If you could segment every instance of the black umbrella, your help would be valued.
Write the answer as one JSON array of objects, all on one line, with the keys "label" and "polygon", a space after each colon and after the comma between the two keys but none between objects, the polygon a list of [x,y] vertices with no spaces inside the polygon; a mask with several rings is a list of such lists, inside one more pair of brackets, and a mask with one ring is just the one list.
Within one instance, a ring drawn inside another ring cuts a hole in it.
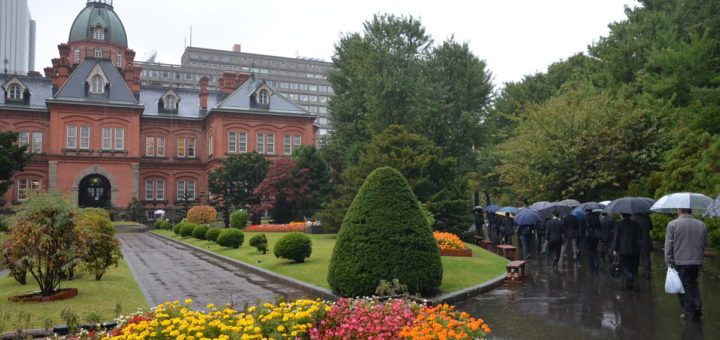
[{"label": "black umbrella", "polygon": [[558,203],[569,206],[573,208],[579,206],[580,204],[580,202],[576,200],[572,199],[567,199],[559,202]]},{"label": "black umbrella", "polygon": [[539,213],[537,211],[529,209],[524,209],[517,213],[517,215],[514,219],[515,223],[519,225],[533,225],[543,220]]},{"label": "black umbrella", "polygon": [[541,209],[545,208],[551,205],[553,203],[546,201],[540,201],[534,203],[527,208],[537,211]]},{"label": "black umbrella", "polygon": [[610,202],[603,210],[605,212],[609,214],[633,214],[650,213],[651,211],[650,209],[656,201],[652,199],[645,197],[625,197],[623,198],[617,199]]},{"label": "black umbrella", "polygon": [[572,208],[569,206],[560,202],[554,202],[546,205],[540,209],[536,209],[540,216],[545,219],[549,219],[553,217],[553,213],[556,211],[560,213],[560,216],[564,216],[568,214],[572,211]]},{"label": "black umbrella", "polygon": [[475,206],[472,210],[472,212],[481,211],[483,210],[483,207],[481,206]]}]

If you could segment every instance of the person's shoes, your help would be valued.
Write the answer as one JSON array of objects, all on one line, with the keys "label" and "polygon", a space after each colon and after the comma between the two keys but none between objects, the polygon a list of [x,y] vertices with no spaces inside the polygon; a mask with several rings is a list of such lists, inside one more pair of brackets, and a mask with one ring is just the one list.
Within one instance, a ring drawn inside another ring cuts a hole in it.
[{"label": "person's shoes", "polygon": [[702,317],[702,311],[699,309],[695,309],[695,318],[698,319]]}]

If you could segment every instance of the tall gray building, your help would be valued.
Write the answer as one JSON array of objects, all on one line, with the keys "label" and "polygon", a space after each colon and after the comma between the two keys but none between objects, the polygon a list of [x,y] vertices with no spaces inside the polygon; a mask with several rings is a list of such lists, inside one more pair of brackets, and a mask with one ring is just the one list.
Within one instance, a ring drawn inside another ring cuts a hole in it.
[{"label": "tall gray building", "polygon": [[14,74],[25,74],[29,71],[34,71],[35,45],[35,23],[31,18],[27,0],[0,0],[0,72]]},{"label": "tall gray building", "polygon": [[135,64],[143,68],[141,72],[141,81],[143,85],[159,85],[174,86],[182,88],[199,88],[198,81],[203,76],[209,76],[209,89],[218,89],[218,80],[224,71],[253,73],[255,77],[268,81],[269,85],[279,91],[303,109],[318,116],[316,123],[320,127],[318,131],[319,139],[328,134],[331,127],[328,118],[328,99],[335,93],[327,80],[328,71],[334,68],[331,63],[316,59],[282,57],[241,52],[240,45],[236,44],[231,51],[191,47],[185,48],[180,65],[157,63],[151,60],[144,62],[136,61]]}]

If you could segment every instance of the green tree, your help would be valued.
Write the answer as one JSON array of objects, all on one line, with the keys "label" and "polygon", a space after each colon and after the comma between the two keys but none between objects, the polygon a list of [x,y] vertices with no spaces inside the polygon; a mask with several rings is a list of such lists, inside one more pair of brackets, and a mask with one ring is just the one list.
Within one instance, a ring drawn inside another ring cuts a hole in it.
[{"label": "green tree", "polygon": [[0,131],[0,197],[9,189],[13,182],[12,180],[15,173],[23,170],[24,166],[30,158],[31,154],[27,153],[27,146],[21,146],[17,145],[18,133],[10,131]]},{"label": "green tree", "polygon": [[312,216],[320,209],[322,204],[328,201],[331,197],[334,190],[331,169],[319,151],[313,146],[303,146],[294,150],[292,156],[296,163],[293,171],[296,173],[304,172],[307,179],[307,183],[311,197],[301,202],[301,214],[308,217]]},{"label": "green tree", "polygon": [[114,237],[115,229],[112,224],[108,214],[103,209],[90,208],[82,209],[77,219],[76,224],[78,231],[81,234],[83,267],[95,276],[95,280],[100,280],[109,267],[113,266],[117,266],[119,261],[122,257],[118,240]]},{"label": "green tree", "polygon": [[427,295],[435,293],[442,280],[443,271],[439,252],[430,227],[423,213],[419,202],[411,190],[407,180],[396,170],[389,167],[382,167],[372,172],[364,182],[347,213],[334,247],[328,270],[328,282],[333,291],[341,296],[347,297],[372,295],[381,280],[390,281],[397,278],[401,284],[407,285],[409,292]]},{"label": "green tree", "polygon": [[[212,194],[210,197],[210,202],[217,210],[222,212],[225,227],[229,227],[230,221],[230,213],[236,209],[244,209],[249,211],[251,207],[259,203],[253,193],[255,189],[262,181],[266,176],[270,163],[264,156],[256,152],[252,152],[231,156],[224,160],[222,166],[211,171],[208,177],[208,182],[209,190]],[[254,215],[252,220],[259,223],[259,215]]]},{"label": "green tree", "polygon": [[326,204],[323,211],[317,215],[323,225],[331,230],[337,230],[347,210],[367,175],[379,167],[388,166],[395,168],[406,177],[413,191],[419,200],[424,203],[433,214],[437,222],[434,227],[441,230],[446,230],[459,234],[468,227],[471,219],[470,212],[470,202],[467,197],[467,182],[463,177],[459,177],[455,159],[450,157],[444,157],[442,150],[431,142],[419,135],[411,133],[401,126],[393,125],[374,138],[361,155],[358,165],[346,168],[342,175],[343,183],[339,187],[340,197]]}]

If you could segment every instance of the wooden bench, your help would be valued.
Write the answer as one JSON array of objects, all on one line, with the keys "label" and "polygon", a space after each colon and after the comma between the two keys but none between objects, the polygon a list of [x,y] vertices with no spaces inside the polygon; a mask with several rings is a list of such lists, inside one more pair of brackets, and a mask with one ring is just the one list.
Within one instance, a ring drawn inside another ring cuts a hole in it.
[{"label": "wooden bench", "polygon": [[498,254],[510,260],[516,260],[516,256],[517,252],[516,251],[516,247],[511,245],[499,245],[497,246],[498,252]]},{"label": "wooden bench", "polygon": [[517,260],[511,262],[506,265],[506,271],[507,269],[506,278],[504,283],[513,284],[520,284],[524,282],[527,278],[526,271],[525,267],[526,261],[521,260]]},{"label": "wooden bench", "polygon": [[482,243],[480,242],[484,240],[483,236],[476,235],[475,237],[474,235],[474,244],[479,245]]},{"label": "wooden bench", "polygon": [[492,251],[493,246],[493,242],[489,240],[481,240],[479,245],[483,248],[489,251]]}]

